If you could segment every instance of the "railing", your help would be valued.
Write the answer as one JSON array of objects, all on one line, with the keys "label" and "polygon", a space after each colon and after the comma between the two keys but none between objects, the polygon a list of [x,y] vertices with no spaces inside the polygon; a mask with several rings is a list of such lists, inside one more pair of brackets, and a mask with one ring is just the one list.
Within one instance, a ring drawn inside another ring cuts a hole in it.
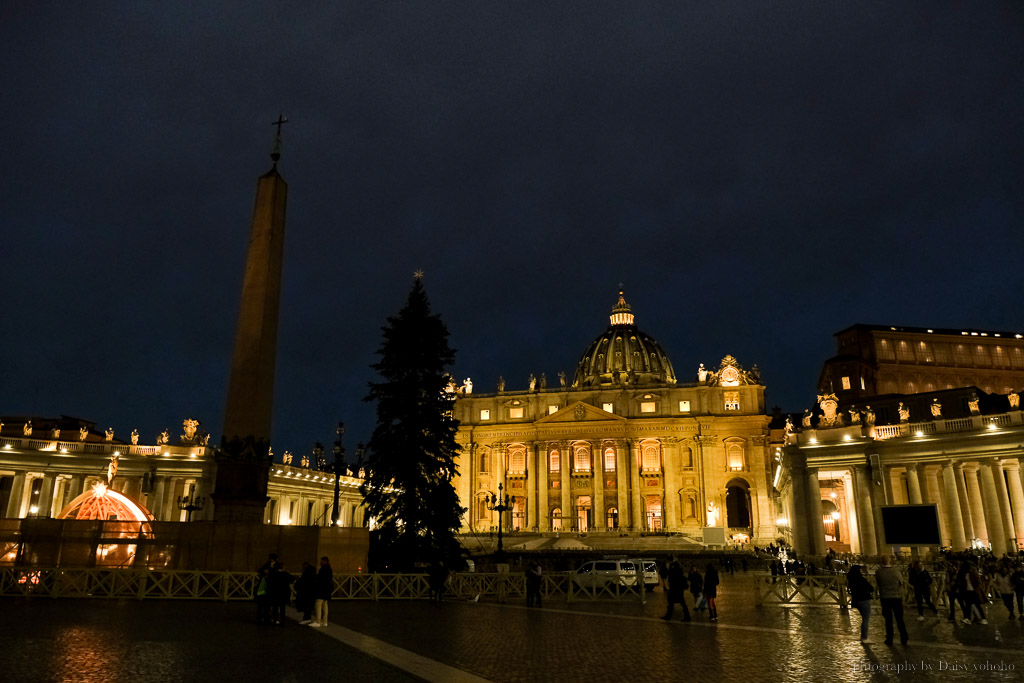
[{"label": "railing", "polygon": [[903,436],[908,432],[908,423],[900,423],[901,424],[875,426],[874,431],[875,429],[875,438],[879,440]]},{"label": "railing", "polygon": [[[156,570],[93,568],[1,568],[0,573],[0,597],[34,596],[56,598],[174,599],[193,600],[253,600],[257,583],[256,572],[239,572],[191,570]],[[332,598],[336,600],[404,600],[427,599],[430,594],[428,576],[424,574],[335,574]],[[446,595],[454,599],[492,598],[500,601],[525,598],[525,578],[523,574],[495,573],[459,573],[452,576]],[[641,585],[637,588],[610,584],[583,588],[574,581],[572,572],[556,572],[543,575],[540,591],[543,598],[556,599],[563,597],[568,602],[606,600],[646,601],[646,592]]]},{"label": "railing", "polygon": [[203,457],[209,454],[208,446],[179,446],[135,445],[110,442],[84,442],[77,440],[64,440],[48,438],[22,437],[7,436],[0,439],[0,447],[8,446],[22,450],[31,450],[43,452],[56,452],[98,454],[111,454],[115,451],[143,456],[158,455],[165,453],[174,456],[192,456]]},{"label": "railing", "polygon": [[[846,576],[842,574],[816,575],[805,576],[789,575],[772,576],[763,574],[755,574],[753,579],[757,605],[836,606],[846,608],[850,602]],[[933,582],[930,587],[932,601],[937,606],[948,606],[948,595],[946,589],[946,578],[944,574],[933,575]],[[904,603],[915,604],[915,596],[913,588],[904,575],[902,585]],[[865,576],[874,588],[873,600],[877,602],[879,598],[876,584],[873,575]]]}]

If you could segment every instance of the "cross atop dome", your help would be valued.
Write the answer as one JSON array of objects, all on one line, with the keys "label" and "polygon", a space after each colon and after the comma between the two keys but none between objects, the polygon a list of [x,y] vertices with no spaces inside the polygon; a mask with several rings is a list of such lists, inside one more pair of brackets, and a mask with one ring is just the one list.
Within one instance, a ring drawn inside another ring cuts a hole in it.
[{"label": "cross atop dome", "polygon": [[634,317],[631,311],[631,306],[625,301],[623,287],[620,282],[619,289],[619,297],[617,303],[613,306],[610,321],[611,325],[634,325]]}]

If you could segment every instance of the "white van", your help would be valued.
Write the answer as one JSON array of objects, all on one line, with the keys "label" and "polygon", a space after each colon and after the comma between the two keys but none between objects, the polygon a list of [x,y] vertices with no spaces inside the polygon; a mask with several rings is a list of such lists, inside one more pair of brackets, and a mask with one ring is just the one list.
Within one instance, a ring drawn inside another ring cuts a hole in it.
[{"label": "white van", "polygon": [[587,562],[578,568],[573,577],[573,581],[582,588],[601,588],[611,585],[617,585],[623,587],[631,587],[637,585],[637,567],[631,560],[596,560]]},{"label": "white van", "polygon": [[658,565],[656,560],[652,558],[632,558],[627,560],[640,568],[643,578],[643,584],[648,592],[653,591],[660,583],[660,577]]}]

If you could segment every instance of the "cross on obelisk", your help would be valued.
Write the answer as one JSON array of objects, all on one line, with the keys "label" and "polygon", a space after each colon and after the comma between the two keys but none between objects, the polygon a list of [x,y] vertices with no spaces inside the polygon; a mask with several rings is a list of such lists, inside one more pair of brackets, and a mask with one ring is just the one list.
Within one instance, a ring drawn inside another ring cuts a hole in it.
[{"label": "cross on obelisk", "polygon": [[271,124],[277,127],[277,131],[274,146],[271,155],[272,160],[276,163],[281,157],[282,138],[281,131],[281,126],[288,122],[287,118],[279,114],[279,119]]}]

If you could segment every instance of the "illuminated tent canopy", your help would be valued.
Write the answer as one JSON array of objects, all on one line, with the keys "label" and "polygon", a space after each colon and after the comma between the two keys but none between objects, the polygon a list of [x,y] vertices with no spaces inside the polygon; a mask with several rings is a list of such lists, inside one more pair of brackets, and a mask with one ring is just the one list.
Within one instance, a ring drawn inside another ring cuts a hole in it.
[{"label": "illuminated tent canopy", "polygon": [[103,482],[94,485],[91,490],[80,495],[70,502],[58,515],[58,519],[99,520],[141,522],[143,523],[153,521],[153,516],[141,505],[122,493],[108,488]]}]

